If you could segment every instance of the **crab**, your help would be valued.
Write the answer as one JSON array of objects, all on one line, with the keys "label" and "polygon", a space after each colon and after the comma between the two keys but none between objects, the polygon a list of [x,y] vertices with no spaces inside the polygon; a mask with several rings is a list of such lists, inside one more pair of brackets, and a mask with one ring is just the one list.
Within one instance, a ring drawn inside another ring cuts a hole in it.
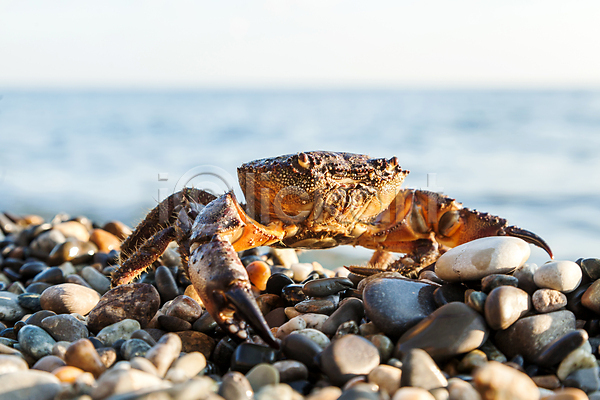
[{"label": "crab", "polygon": [[[432,263],[447,249],[481,237],[507,235],[521,238],[543,249],[552,257],[551,249],[545,241],[534,233],[507,224],[505,219],[465,208],[453,199],[434,192],[399,188],[408,172],[400,167],[397,158],[371,158],[365,155],[319,151],[313,151],[257,160],[238,167],[238,178],[247,202],[243,207],[231,191],[218,197],[200,189],[186,188],[170,196],[153,209],[121,246],[121,265],[112,278],[113,286],[129,283],[155,262],[173,240],[177,243],[184,269],[207,310],[221,328],[233,337],[247,340],[249,325],[269,346],[278,346],[255,300],[247,273],[237,253],[260,246],[300,249],[321,249],[344,245],[360,246],[376,250],[368,266],[379,270],[392,268],[410,277]],[[391,261],[390,253],[404,253],[400,261]]]}]

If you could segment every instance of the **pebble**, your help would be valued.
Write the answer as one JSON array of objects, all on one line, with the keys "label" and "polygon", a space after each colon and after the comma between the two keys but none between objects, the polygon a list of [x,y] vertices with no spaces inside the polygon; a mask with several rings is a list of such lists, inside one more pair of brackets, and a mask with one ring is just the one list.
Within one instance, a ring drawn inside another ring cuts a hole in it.
[{"label": "pebble", "polygon": [[308,282],[303,285],[303,291],[307,296],[316,297],[323,297],[339,293],[340,292],[353,287],[352,282],[346,278],[335,277],[333,278],[328,278],[320,279]]},{"label": "pebble", "polygon": [[281,249],[271,248],[269,252],[273,258],[276,264],[284,266],[286,268],[290,268],[294,264],[298,263],[298,257],[296,251],[293,249]]},{"label": "pebble", "polygon": [[577,264],[571,261],[552,261],[542,265],[534,272],[534,281],[538,287],[552,289],[560,291],[564,293],[569,293],[573,291],[578,287],[582,280],[582,270]]},{"label": "pebble", "polygon": [[546,345],[554,340],[575,329],[575,316],[569,311],[563,310],[549,313],[530,316],[522,318],[516,322],[506,330],[497,332],[494,337],[496,346],[505,354],[510,358],[520,354],[529,362],[534,362]]},{"label": "pebble", "polygon": [[193,327],[191,323],[180,318],[166,315],[158,315],[158,322],[161,328],[167,331],[171,332],[175,332],[189,330]]},{"label": "pebble", "polygon": [[95,244],[100,251],[109,253],[111,250],[119,250],[121,242],[118,237],[102,229],[94,229],[91,233],[89,240]]},{"label": "pebble", "polygon": [[319,357],[323,350],[318,344],[307,337],[303,335],[298,335],[294,334],[286,337],[282,342],[282,351],[288,359],[299,361],[306,365],[309,368],[317,368],[319,363],[318,357]]},{"label": "pebble", "polygon": [[508,273],[523,265],[530,255],[530,249],[528,243],[521,239],[507,236],[493,236],[474,240],[451,249],[442,255],[435,264],[435,272],[439,278],[449,282],[476,280],[482,279],[487,275]]},{"label": "pebble", "polygon": [[568,387],[571,387],[580,389],[587,393],[591,393],[600,389],[600,369],[598,366],[594,366],[590,368],[584,368],[578,369],[569,374],[563,381],[563,384]]},{"label": "pebble", "polygon": [[41,295],[36,293],[25,293],[18,295],[17,300],[20,306],[29,310],[36,312],[41,310],[41,303],[40,301]]},{"label": "pebble", "polygon": [[363,292],[363,299],[366,316],[382,331],[388,336],[396,339],[409,329],[428,316],[436,309],[436,305],[433,294],[436,288],[435,286],[406,279],[394,279],[382,278],[373,280],[366,285]]},{"label": "pebble", "polygon": [[227,373],[223,376],[221,384],[218,391],[218,394],[227,400],[251,400],[254,394],[251,386],[246,377],[239,372],[232,371]]},{"label": "pebble", "polygon": [[0,399],[5,400],[52,400],[59,392],[61,388],[59,379],[49,372],[34,370],[11,372],[0,375]]},{"label": "pebble", "polygon": [[269,278],[266,284],[266,292],[272,294],[281,295],[283,288],[294,283],[293,279],[284,274],[280,273],[273,273]]},{"label": "pebble", "polygon": [[539,400],[539,390],[533,381],[525,374],[515,369],[494,361],[491,361],[484,366],[476,370],[473,375],[475,388],[477,389],[484,399],[501,399],[524,400]]},{"label": "pebble", "polygon": [[155,274],[156,286],[158,290],[162,302],[166,302],[175,298],[180,294],[178,286],[176,281],[174,277],[169,268],[164,266],[160,266],[156,269]]},{"label": "pebble", "polygon": [[166,374],[164,378],[176,383],[184,382],[189,379],[199,374],[207,365],[205,356],[199,352],[190,352],[176,359],[172,364]]},{"label": "pebble", "polygon": [[120,353],[123,358],[127,360],[131,360],[135,357],[144,357],[152,346],[142,339],[137,339],[133,338],[125,341],[120,347]]},{"label": "pebble", "polygon": [[[588,400],[586,393],[579,389],[573,388],[564,388],[556,390],[552,395],[542,397],[542,400]],[[593,393],[589,396],[589,400],[597,400],[599,397],[593,397]]]},{"label": "pebble", "polygon": [[246,268],[249,278],[251,282],[258,290],[262,291],[266,290],[268,281],[271,275],[271,271],[269,266],[266,262],[262,261],[254,261],[249,264]]},{"label": "pebble", "polygon": [[106,293],[89,313],[87,325],[91,332],[97,332],[107,326],[124,319],[132,319],[138,321],[141,327],[146,327],[158,310],[160,306],[160,297],[158,292],[152,285],[143,283],[133,283],[119,286]]},{"label": "pebble", "polygon": [[310,328],[305,329],[297,330],[291,333],[294,335],[301,335],[305,336],[320,346],[323,349],[330,344],[330,339],[322,332],[318,330]]},{"label": "pebble", "polygon": [[597,314],[600,314],[600,280],[596,280],[586,289],[581,298],[581,304],[588,309],[591,310]]},{"label": "pebble", "polygon": [[282,290],[281,295],[284,301],[289,305],[293,305],[306,299],[308,297],[304,293],[302,289],[304,285],[298,284],[293,284],[285,286]]},{"label": "pebble", "polygon": [[532,302],[535,309],[537,311],[540,313],[546,313],[556,311],[563,308],[567,305],[567,298],[562,292],[552,289],[538,289],[533,293],[532,298]]},{"label": "pebble", "polygon": [[278,385],[280,380],[279,371],[271,365],[266,363],[262,363],[255,366],[249,371],[246,373],[246,377],[252,388],[255,393],[264,387],[268,385]]},{"label": "pebble", "polygon": [[472,385],[459,378],[450,378],[448,381],[448,390],[449,400],[481,400],[481,396],[475,389]]},{"label": "pebble", "polygon": [[[482,316],[463,303],[453,302],[439,308],[399,338],[395,351],[395,357],[400,358],[410,350],[414,348],[424,349],[434,360],[439,361],[459,354],[466,353],[477,348],[483,344],[487,338],[489,331]],[[439,332],[445,332],[441,336]]]},{"label": "pebble", "polygon": [[436,400],[432,394],[426,390],[421,388],[409,387],[401,388],[397,390],[391,400]]},{"label": "pebble", "polygon": [[312,298],[308,299],[295,304],[294,308],[298,311],[302,313],[316,313],[328,315],[332,314],[337,308],[339,303],[339,296],[335,295],[325,296],[327,297]]},{"label": "pebble", "polygon": [[13,355],[0,354],[0,375],[13,372],[26,370],[29,369],[27,362],[21,357]]},{"label": "pebble", "polygon": [[131,228],[125,224],[119,221],[108,221],[102,228],[103,230],[108,232],[117,237],[118,239],[123,240],[127,238],[132,232]]},{"label": "pebble", "polygon": [[77,221],[67,221],[54,225],[53,229],[58,231],[66,237],[74,238],[81,241],[86,242],[90,239],[90,235],[87,229],[84,225]]},{"label": "pebble", "polygon": [[164,377],[168,369],[172,363],[180,354],[182,345],[181,339],[176,335],[172,333],[167,333],[161,337],[157,344],[150,349],[146,354],[145,358],[151,361],[156,366],[159,377]]},{"label": "pebble", "polygon": [[309,263],[295,263],[291,264],[289,268],[293,271],[293,278],[295,282],[301,282],[305,280],[313,270],[313,265]]},{"label": "pebble", "polygon": [[64,357],[66,364],[71,366],[76,367],[93,374],[96,379],[104,372],[106,368],[94,346],[88,339],[79,339],[71,344],[67,349]]},{"label": "pebble", "polygon": [[56,342],[44,329],[34,325],[27,325],[19,330],[18,336],[18,340],[21,350],[23,351],[37,360],[44,356],[52,354],[52,349]]},{"label": "pebble", "polygon": [[66,366],[65,361],[61,358],[54,355],[48,355],[39,359],[32,367],[32,369],[35,369],[48,372],[51,372],[60,367]]},{"label": "pebble", "polygon": [[558,367],[556,374],[561,381],[563,381],[573,372],[579,369],[592,368],[597,367],[596,357],[591,353],[590,349],[586,349],[585,345],[568,354],[561,362]]},{"label": "pebble", "polygon": [[[380,363],[379,353],[376,347],[369,341],[360,336],[348,334],[330,344],[322,353],[320,359],[321,368],[334,384],[342,385],[355,376],[366,375]],[[346,351],[350,348],[353,351]]]},{"label": "pebble", "polygon": [[10,292],[4,291],[0,291],[0,320],[8,322],[13,322],[17,321],[23,317],[27,312],[18,302],[18,295]]},{"label": "pebble", "polygon": [[64,366],[56,369],[52,372],[61,382],[65,383],[69,383],[71,384],[75,382],[81,375],[86,372],[76,367],[68,366]]},{"label": "pebble", "polygon": [[103,294],[110,290],[111,284],[110,279],[104,275],[95,268],[91,266],[86,266],[81,270],[81,275],[90,286],[95,290],[101,294]]},{"label": "pebble", "polygon": [[156,376],[139,370],[130,368],[126,369],[121,369],[113,368],[104,373],[97,381],[97,385],[94,388],[91,394],[93,399],[102,399],[121,394],[143,389],[151,389],[155,390],[170,387],[170,384]]},{"label": "pebble", "polygon": [[279,372],[280,381],[283,382],[297,381],[302,380],[306,380],[309,374],[308,369],[306,365],[298,361],[292,360],[283,360],[275,362],[272,366]]},{"label": "pebble", "polygon": [[359,323],[365,314],[363,302],[359,299],[355,298],[347,298],[342,301],[338,307],[323,324],[321,330],[327,335],[333,335],[339,326],[343,323],[348,321],[352,321]]},{"label": "pebble", "polygon": [[419,349],[411,349],[406,353],[402,359],[402,368],[401,385],[406,386],[419,387],[428,390],[439,388],[446,387],[448,383],[446,379],[436,364],[426,351]]},{"label": "pebble", "polygon": [[183,295],[175,297],[165,312],[166,316],[176,317],[184,320],[191,323],[195,322],[202,314],[202,308],[199,303],[189,296]]},{"label": "pebble", "polygon": [[41,261],[33,261],[24,263],[19,269],[19,273],[23,278],[27,279],[32,278],[41,272],[49,268],[48,265]]},{"label": "pebble", "polygon": [[125,319],[111,325],[104,327],[96,336],[99,340],[107,346],[112,346],[117,340],[122,339],[126,340],[130,338],[132,333],[140,328],[140,324],[138,321],[130,319]]},{"label": "pebble", "polygon": [[276,337],[280,339],[284,338],[291,333],[298,330],[305,329],[307,325],[306,321],[300,315],[291,319],[277,329]]},{"label": "pebble", "polygon": [[513,276],[509,275],[499,274],[494,274],[484,277],[481,281],[481,291],[488,293],[500,286],[509,286],[518,287],[519,282],[517,278]]},{"label": "pebble", "polygon": [[531,302],[528,293],[522,290],[512,286],[501,286],[492,290],[487,297],[484,308],[484,313],[486,321],[491,328],[497,330],[502,330],[506,329],[521,317],[528,313],[531,306]]},{"label": "pebble", "polygon": [[60,232],[56,230],[52,229],[38,235],[30,244],[30,248],[32,255],[41,259],[46,259],[54,248],[58,245],[66,241],[65,236]]},{"label": "pebble", "polygon": [[388,365],[380,364],[368,373],[368,381],[377,385],[389,395],[393,395],[400,387],[401,383],[402,370],[398,368]]},{"label": "pebble", "polygon": [[41,294],[40,301],[41,307],[45,310],[49,310],[59,314],[65,314],[76,313],[82,315],[88,314],[98,303],[100,299],[100,295],[96,291],[77,284],[67,283],[51,286]]},{"label": "pebble", "polygon": [[192,352],[197,351],[203,353],[207,357],[209,357],[216,345],[215,339],[203,333],[194,331],[185,331],[181,332],[175,332],[176,335],[179,336],[182,342],[182,351],[187,352]]},{"label": "pebble", "polygon": [[71,315],[67,314],[61,314],[59,315],[51,316],[44,318],[41,322],[41,327],[45,329],[56,341],[65,341],[72,342],[82,338],[87,338],[89,334],[87,327],[83,322]]}]

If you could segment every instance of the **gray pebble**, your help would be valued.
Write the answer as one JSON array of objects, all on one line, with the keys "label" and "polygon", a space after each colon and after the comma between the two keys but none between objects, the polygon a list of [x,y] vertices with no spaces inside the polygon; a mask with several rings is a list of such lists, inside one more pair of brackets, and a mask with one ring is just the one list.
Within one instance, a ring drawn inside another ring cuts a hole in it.
[{"label": "gray pebble", "polygon": [[500,286],[510,286],[517,287],[519,282],[517,278],[513,276],[504,274],[493,274],[483,278],[481,281],[481,289],[483,292],[488,293]]},{"label": "gray pebble", "polygon": [[0,320],[9,322],[13,322],[17,321],[23,317],[27,312],[19,303],[17,294],[6,291],[0,291]]},{"label": "gray pebble", "polygon": [[273,364],[273,367],[278,370],[281,382],[287,382],[300,380],[304,380],[308,378],[308,368],[302,363],[298,361],[292,360],[285,360],[281,361],[278,361]]},{"label": "gray pebble", "polygon": [[120,348],[120,352],[123,358],[127,360],[130,360],[135,357],[145,357],[145,356],[152,346],[145,341],[141,339],[128,339],[122,344]]},{"label": "gray pebble", "polygon": [[[335,385],[343,385],[349,380],[360,375],[366,375],[380,363],[379,353],[377,349],[371,342],[360,336],[356,335],[346,335],[331,343],[322,353],[320,358],[320,362],[322,370],[330,379]],[[347,350],[352,348],[352,352]]]},{"label": "gray pebble", "polygon": [[45,329],[56,341],[67,341],[72,342],[82,338],[87,338],[89,335],[88,329],[84,323],[71,315],[67,314],[62,314],[60,315],[50,316],[41,320],[41,327]]},{"label": "gray pebble", "polygon": [[486,321],[491,328],[495,330],[502,330],[507,328],[528,312],[531,306],[528,293],[522,290],[512,286],[501,286],[492,290],[489,294],[485,302],[484,311]]},{"label": "gray pebble", "polygon": [[96,337],[103,343],[107,346],[112,346],[117,340],[122,339],[126,340],[130,338],[132,333],[137,330],[140,329],[140,325],[138,321],[130,319],[126,319],[110,325],[104,328],[98,333]]},{"label": "gray pebble", "polygon": [[52,349],[56,342],[45,330],[37,326],[31,325],[27,325],[19,330],[18,339],[19,337],[19,344],[22,350],[23,351],[31,356],[36,360],[44,356],[52,354]]},{"label": "gray pebble", "polygon": [[103,294],[110,290],[111,286],[111,283],[109,278],[105,276],[99,271],[95,268],[91,266],[87,266],[82,269],[81,275],[90,286],[95,290],[101,294]]},{"label": "gray pebble", "polygon": [[566,377],[563,381],[564,386],[568,387],[572,387],[580,389],[587,393],[590,393],[595,391],[600,390],[600,367],[595,367],[593,368],[589,368],[579,369],[573,372]]},{"label": "gray pebble", "polygon": [[345,278],[341,278],[327,278],[319,279],[308,282],[303,285],[303,291],[305,295],[313,297],[323,297],[335,294],[347,289],[353,287],[352,283],[349,279]]},{"label": "gray pebble", "polygon": [[180,293],[175,279],[168,268],[164,266],[159,266],[156,270],[155,274],[156,286],[160,295],[162,301],[164,302],[175,299]]},{"label": "gray pebble", "polygon": [[326,297],[312,298],[308,299],[295,304],[294,308],[298,311],[302,313],[315,313],[329,315],[333,313],[337,309],[339,302],[339,295],[331,295]]},{"label": "gray pebble", "polygon": [[351,320],[357,323],[359,323],[364,315],[364,306],[362,300],[355,298],[349,298],[342,301],[339,306],[324,323],[322,328],[322,332],[328,335],[334,335],[340,324]]}]

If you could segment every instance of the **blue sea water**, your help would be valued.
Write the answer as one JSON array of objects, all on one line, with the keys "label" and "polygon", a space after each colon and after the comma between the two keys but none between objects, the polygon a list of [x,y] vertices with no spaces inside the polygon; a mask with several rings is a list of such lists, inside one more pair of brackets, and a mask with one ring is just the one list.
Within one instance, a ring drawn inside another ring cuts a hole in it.
[{"label": "blue sea water", "polygon": [[[377,157],[397,156],[402,167],[410,170],[405,187],[429,188],[453,197],[468,207],[505,217],[513,224],[535,232],[547,240],[560,260],[600,256],[600,92],[574,91],[337,91],[59,92],[0,92],[0,209],[20,214],[36,213],[49,217],[62,210],[72,215],[85,214],[102,223],[116,218],[134,226],[158,200],[199,172],[215,172],[194,178],[189,184],[217,191],[236,185],[236,167],[248,160],[316,149],[362,153]],[[543,251],[533,250],[533,261],[545,262]]]}]

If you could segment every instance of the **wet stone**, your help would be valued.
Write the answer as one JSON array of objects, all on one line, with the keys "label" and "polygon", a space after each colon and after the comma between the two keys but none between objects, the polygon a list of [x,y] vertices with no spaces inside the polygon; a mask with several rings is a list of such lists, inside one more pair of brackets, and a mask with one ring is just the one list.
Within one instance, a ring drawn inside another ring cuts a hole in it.
[{"label": "wet stone", "polygon": [[62,315],[50,316],[41,320],[41,327],[45,329],[56,341],[67,341],[72,342],[79,339],[88,337],[89,333],[85,324],[81,321],[69,314],[60,314]]},{"label": "wet stone", "polygon": [[351,320],[357,323],[359,323],[364,315],[364,306],[361,300],[354,298],[349,298],[342,301],[339,306],[324,323],[322,328],[322,332],[328,335],[333,335],[339,326],[343,323]]},{"label": "wet stone", "polygon": [[18,336],[19,344],[22,351],[28,354],[37,360],[44,356],[52,354],[53,347],[56,342],[44,329],[33,325],[28,325],[20,329]]},{"label": "wet stone", "polygon": [[0,320],[10,322],[14,322],[22,318],[27,312],[18,302],[18,295],[3,290],[0,294]]},{"label": "wet stone", "polygon": [[44,259],[47,258],[51,251],[58,245],[66,241],[66,239],[64,235],[58,231],[54,230],[50,230],[40,234],[34,239],[30,245],[30,249],[33,256]]},{"label": "wet stone", "polygon": [[429,390],[437,388],[446,387],[448,383],[446,379],[435,362],[424,350],[418,349],[412,349],[404,355],[402,361],[403,365],[402,370],[401,382],[402,386],[420,387]]},{"label": "wet stone", "polygon": [[274,327],[278,327],[284,324],[288,320],[283,307],[279,307],[271,311],[265,315],[265,320],[270,328]]},{"label": "wet stone", "polygon": [[110,290],[111,283],[109,278],[105,276],[95,268],[91,266],[87,266],[82,269],[81,275],[90,286],[95,290],[101,294],[103,294]]},{"label": "wet stone", "polygon": [[282,351],[288,359],[299,361],[306,365],[309,368],[314,368],[318,367],[318,362],[317,358],[321,353],[323,349],[315,342],[308,337],[307,336],[294,334],[295,335],[290,335],[285,338],[282,343]]},{"label": "wet stone", "polygon": [[506,236],[494,236],[477,239],[453,248],[442,255],[437,261],[435,267],[435,273],[442,279],[449,282],[477,280],[489,275],[509,273],[521,265],[529,258],[530,250],[528,243],[518,238]]},{"label": "wet stone", "polygon": [[72,238],[68,238],[65,242],[57,245],[50,253],[47,259],[48,266],[56,266],[68,261],[70,261],[76,264],[80,262],[89,260],[93,254],[93,251],[90,255],[86,250],[87,246],[84,247],[84,242]]},{"label": "wet stone", "polygon": [[600,389],[600,367],[594,367],[590,368],[579,369],[573,372],[566,377],[563,382],[564,386],[569,387],[577,388],[582,390],[587,393],[591,393]]},{"label": "wet stone", "polygon": [[[321,354],[320,361],[321,369],[330,379],[335,385],[342,385],[354,377],[361,375],[366,375],[380,363],[379,353],[376,347],[369,341],[358,335],[346,335],[331,343]],[[352,348],[352,352],[347,350]]]},{"label": "wet stone", "polygon": [[302,289],[303,285],[298,284],[286,285],[282,290],[281,295],[284,301],[288,304],[295,304],[305,300],[308,297],[304,293]]},{"label": "wet stone", "polygon": [[[463,303],[455,302],[441,307],[408,331],[399,339],[395,350],[395,357],[400,358],[410,350],[414,348],[420,348],[426,351],[437,362],[459,354],[466,353],[477,348],[484,343],[488,335],[488,329],[482,316]],[[441,336],[439,332],[445,332]]]},{"label": "wet stone", "polygon": [[543,348],[554,340],[575,329],[575,316],[569,311],[564,310],[521,318],[506,330],[497,332],[495,336],[495,343],[502,352],[511,358],[519,354],[523,355],[528,362],[534,362],[540,354]]},{"label": "wet stone", "polygon": [[429,315],[436,309],[433,293],[436,287],[431,285],[404,279],[374,279],[365,286],[363,294],[363,299],[366,316],[388,336],[393,338],[398,337]]},{"label": "wet stone", "polygon": [[509,275],[501,274],[493,274],[483,278],[481,281],[481,291],[488,293],[500,286],[510,286],[517,287],[519,282],[517,278],[513,276]]},{"label": "wet stone", "polygon": [[293,279],[284,274],[280,273],[273,273],[269,278],[266,284],[266,292],[272,294],[281,295],[284,287],[289,285],[294,284]]},{"label": "wet stone", "polygon": [[582,279],[582,270],[577,264],[571,261],[552,261],[542,265],[534,272],[534,280],[537,286],[541,288],[547,288],[557,290],[566,293],[574,291],[579,285]]},{"label": "wet stone", "polygon": [[304,313],[316,313],[328,315],[332,314],[336,310],[339,303],[339,296],[335,295],[325,296],[327,297],[315,298],[311,298],[298,303],[294,306],[297,311]]},{"label": "wet stone", "polygon": [[502,330],[507,328],[530,310],[530,301],[528,293],[522,290],[512,286],[500,286],[492,290],[487,297],[484,308],[485,317],[486,321],[491,328],[497,330]]},{"label": "wet stone", "polygon": [[336,294],[342,291],[353,287],[352,283],[349,279],[345,278],[325,278],[308,282],[303,285],[303,291],[307,296],[316,297],[323,297],[331,295]]},{"label": "wet stone", "polygon": [[231,369],[238,372],[246,373],[255,366],[262,363],[271,364],[275,362],[277,354],[275,350],[271,348],[249,343],[241,343],[235,350],[231,360]]},{"label": "wet stone", "polygon": [[68,365],[76,367],[93,374],[97,378],[104,372],[106,368],[92,343],[86,339],[79,339],[71,344],[67,349],[65,355],[65,361]]},{"label": "wet stone", "polygon": [[266,290],[267,281],[270,278],[271,272],[269,265],[265,261],[259,260],[261,261],[253,261],[246,267],[250,282],[259,290],[262,291]]},{"label": "wet stone", "polygon": [[156,270],[155,275],[156,285],[161,297],[162,303],[171,300],[177,297],[180,293],[175,279],[168,268],[164,266],[159,266]]},{"label": "wet stone", "polygon": [[121,345],[120,349],[120,353],[124,359],[129,360],[135,357],[144,357],[148,351],[152,346],[145,341],[141,339],[128,339]]},{"label": "wet stone", "polygon": [[251,400],[253,397],[253,390],[245,376],[239,372],[233,371],[225,374],[222,379],[222,382],[219,388],[218,394],[227,400]]},{"label": "wet stone", "polygon": [[567,305],[567,297],[561,292],[556,290],[550,289],[539,289],[533,293],[532,298],[532,302],[535,309],[537,311],[540,313],[546,313],[559,310]]},{"label": "wet stone", "polygon": [[580,265],[583,272],[587,277],[594,281],[600,279],[600,259],[596,258],[590,258],[581,260]]},{"label": "wet stone", "polygon": [[56,267],[51,267],[44,270],[39,273],[33,278],[33,282],[43,282],[53,284],[57,284],[64,283],[65,280],[63,272],[60,268]]},{"label": "wet stone", "polygon": [[215,340],[211,337],[201,332],[193,331],[184,331],[182,332],[176,332],[175,334],[180,337],[182,344],[182,351],[189,353],[196,351],[202,353],[208,359],[216,345]]},{"label": "wet stone", "polygon": [[105,327],[99,332],[96,337],[103,343],[107,346],[112,346],[117,340],[122,339],[126,340],[130,338],[132,333],[137,330],[140,329],[140,325],[138,321],[130,319],[125,319]]},{"label": "wet stone", "polygon": [[27,309],[33,311],[31,312],[36,312],[41,310],[41,303],[40,301],[41,295],[36,293],[23,293],[18,296],[17,300],[20,306]]},{"label": "wet stone", "polygon": [[58,314],[62,314],[77,313],[81,315],[85,315],[98,304],[100,297],[97,291],[75,284],[65,283],[50,287],[43,292],[40,299],[40,302],[43,309],[52,311]]},{"label": "wet stone", "polygon": [[139,322],[141,327],[145,327],[156,313],[160,305],[160,297],[158,292],[152,285],[141,283],[122,285],[107,292],[88,315],[88,328],[93,332],[97,332],[107,326],[124,319],[133,319]]}]

